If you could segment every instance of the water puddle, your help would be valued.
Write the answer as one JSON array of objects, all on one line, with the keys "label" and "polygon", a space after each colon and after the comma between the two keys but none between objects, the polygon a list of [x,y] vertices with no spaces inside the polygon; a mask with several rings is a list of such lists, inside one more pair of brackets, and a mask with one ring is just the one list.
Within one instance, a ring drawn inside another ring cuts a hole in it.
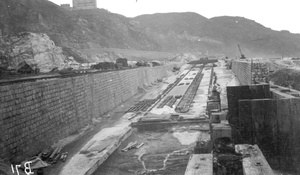
[{"label": "water puddle", "polygon": [[[173,160],[169,160],[171,156],[176,157],[182,157],[180,158],[176,158],[179,159],[184,160],[185,162],[188,160],[188,156],[190,153],[190,148],[183,148],[185,149],[176,150],[166,155],[162,163],[162,164],[161,168],[153,169],[147,168],[145,161],[147,160],[147,156],[151,158],[155,157],[159,157],[156,155],[148,155],[145,153],[140,154],[138,157],[138,159],[141,163],[143,167],[143,170],[136,171],[135,173],[136,175],[140,175],[155,174],[162,171],[166,170],[172,166],[172,162],[169,164],[166,163],[169,161],[173,161],[174,159]],[[173,165],[175,166],[179,165],[177,164]],[[156,161],[157,163],[157,159],[153,161]],[[163,155],[159,155],[160,157]]]}]

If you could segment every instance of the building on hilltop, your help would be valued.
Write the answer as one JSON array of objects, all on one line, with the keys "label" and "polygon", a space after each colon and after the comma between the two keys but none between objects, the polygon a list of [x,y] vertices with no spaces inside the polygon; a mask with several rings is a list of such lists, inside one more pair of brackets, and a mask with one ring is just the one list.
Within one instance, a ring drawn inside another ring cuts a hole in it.
[{"label": "building on hilltop", "polygon": [[73,8],[74,10],[87,9],[93,9],[97,8],[97,0],[73,0]]},{"label": "building on hilltop", "polygon": [[72,10],[72,6],[71,8],[70,4],[61,4],[61,7],[67,10]]}]

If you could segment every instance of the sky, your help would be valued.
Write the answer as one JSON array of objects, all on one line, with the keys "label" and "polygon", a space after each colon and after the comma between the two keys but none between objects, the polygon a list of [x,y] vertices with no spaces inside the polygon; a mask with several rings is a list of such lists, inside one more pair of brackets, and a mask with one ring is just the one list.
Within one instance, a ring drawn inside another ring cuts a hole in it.
[{"label": "sky", "polygon": [[[174,12],[195,12],[207,18],[210,18],[218,16],[238,16],[247,18],[255,21],[265,26],[274,30],[287,30],[293,33],[300,33],[300,0],[136,0],[97,0],[97,4],[98,8],[102,8],[114,13],[118,13],[127,17],[134,17],[143,14],[163,13]],[[59,5],[62,4],[67,3],[72,5],[72,0],[49,0]]]}]

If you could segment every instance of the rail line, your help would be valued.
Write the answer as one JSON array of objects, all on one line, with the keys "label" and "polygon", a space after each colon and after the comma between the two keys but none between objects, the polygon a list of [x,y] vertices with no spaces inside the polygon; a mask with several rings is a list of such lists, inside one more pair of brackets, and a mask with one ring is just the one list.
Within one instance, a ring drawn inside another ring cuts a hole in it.
[{"label": "rail line", "polygon": [[202,70],[203,72],[203,66],[200,71],[199,71],[189,87],[188,88],[186,92],[183,96],[178,104],[175,109],[176,112],[181,113],[187,113],[189,111],[189,107],[193,100],[196,94],[201,81],[203,77]]}]

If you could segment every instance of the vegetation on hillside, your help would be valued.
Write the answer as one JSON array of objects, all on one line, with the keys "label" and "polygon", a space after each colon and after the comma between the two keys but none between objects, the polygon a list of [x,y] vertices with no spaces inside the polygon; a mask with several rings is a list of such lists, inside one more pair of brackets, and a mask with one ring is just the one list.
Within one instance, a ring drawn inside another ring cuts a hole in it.
[{"label": "vegetation on hillside", "polygon": [[270,81],[277,85],[278,85],[291,88],[298,90],[300,90],[300,70],[290,69],[281,69],[269,75],[269,77]]},{"label": "vegetation on hillside", "polygon": [[281,56],[283,52],[285,55],[294,56],[300,55],[300,34],[292,34],[287,31],[275,31],[265,27],[255,21],[240,17],[231,17],[225,16],[208,19],[196,13],[187,12],[185,13],[174,13],[143,15],[133,18],[128,18],[119,14],[115,14],[103,9],[81,10],[76,10],[72,11],[64,9],[57,5],[47,0],[2,0],[0,3],[0,16],[4,16],[0,23],[0,28],[4,34],[11,32],[27,32],[46,33],[54,41],[57,46],[70,47],[78,49],[101,48],[115,48],[153,51],[176,52],[200,52],[211,55],[223,53],[233,58],[238,55],[237,44],[240,44],[246,57],[259,56]]}]

